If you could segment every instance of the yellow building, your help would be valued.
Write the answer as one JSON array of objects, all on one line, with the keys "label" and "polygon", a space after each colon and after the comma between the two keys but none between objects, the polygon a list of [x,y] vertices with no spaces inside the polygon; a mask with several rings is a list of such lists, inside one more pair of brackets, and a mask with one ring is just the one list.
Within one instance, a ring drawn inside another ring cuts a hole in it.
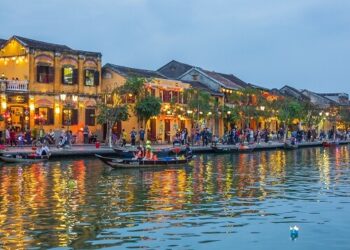
[{"label": "yellow building", "polygon": [[[107,63],[103,68],[101,92],[108,94],[115,88],[124,84],[129,77],[141,77],[146,79],[145,88],[153,95],[160,98],[162,102],[161,114],[150,119],[145,128],[148,133],[148,138],[153,141],[164,142],[171,142],[177,131],[186,128],[190,134],[192,123],[192,121],[185,116],[186,112],[186,99],[184,96],[184,90],[190,88],[190,85],[177,80],[170,80],[155,71],[145,70],[126,67],[111,64]],[[141,124],[139,124],[136,116],[132,115],[127,121],[119,123],[115,129],[115,133],[119,134],[124,128],[128,135],[134,126],[137,131],[140,128]],[[129,103],[133,103],[133,97],[131,96],[126,98]]]},{"label": "yellow building", "polygon": [[1,112],[6,118],[4,126],[13,126],[18,130],[33,129],[43,125],[44,130],[68,128],[75,133],[79,132],[84,125],[89,125],[90,131],[96,131],[95,117],[96,101],[100,91],[101,73],[101,54],[97,52],[90,52],[72,49],[67,46],[38,41],[17,36],[14,36],[7,40],[0,40],[0,62]]}]

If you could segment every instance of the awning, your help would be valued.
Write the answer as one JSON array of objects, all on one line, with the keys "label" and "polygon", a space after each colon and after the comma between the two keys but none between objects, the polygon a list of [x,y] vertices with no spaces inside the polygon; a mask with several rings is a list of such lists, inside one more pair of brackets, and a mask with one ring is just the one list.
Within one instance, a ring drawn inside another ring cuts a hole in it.
[{"label": "awning", "polygon": [[48,107],[52,108],[53,106],[53,102],[49,101],[51,100],[45,99],[40,99],[35,101],[35,106],[38,107]]}]

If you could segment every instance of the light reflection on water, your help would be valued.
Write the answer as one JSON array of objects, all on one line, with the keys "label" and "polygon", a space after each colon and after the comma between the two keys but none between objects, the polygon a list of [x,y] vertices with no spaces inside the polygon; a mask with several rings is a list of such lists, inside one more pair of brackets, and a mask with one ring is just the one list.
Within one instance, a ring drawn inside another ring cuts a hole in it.
[{"label": "light reflection on water", "polygon": [[[320,249],[349,249],[350,220],[348,215],[350,211],[350,181],[349,153],[348,146],[329,149],[314,148],[291,151],[271,151],[237,155],[199,155],[189,167],[184,169],[107,171],[103,164],[95,159],[52,162],[27,166],[2,164],[0,168],[0,248],[8,249],[66,247],[88,249],[121,247],[126,248],[173,249],[231,249],[234,245],[241,249],[269,249],[278,247],[305,249],[316,246]],[[289,239],[289,226],[295,224],[301,227],[300,237],[295,241]]]}]

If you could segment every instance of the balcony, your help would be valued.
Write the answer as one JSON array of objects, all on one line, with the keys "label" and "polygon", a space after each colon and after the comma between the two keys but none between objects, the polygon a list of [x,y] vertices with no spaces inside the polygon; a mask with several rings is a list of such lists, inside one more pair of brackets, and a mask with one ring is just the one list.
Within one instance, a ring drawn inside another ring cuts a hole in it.
[{"label": "balcony", "polygon": [[26,92],[28,91],[28,87],[29,81],[25,80],[0,80],[0,90],[3,92]]}]

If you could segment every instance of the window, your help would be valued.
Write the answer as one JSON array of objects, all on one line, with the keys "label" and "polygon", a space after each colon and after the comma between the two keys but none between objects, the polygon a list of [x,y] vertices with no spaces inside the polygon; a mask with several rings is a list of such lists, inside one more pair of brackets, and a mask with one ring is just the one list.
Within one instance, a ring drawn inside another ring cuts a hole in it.
[{"label": "window", "polygon": [[177,103],[179,103],[179,92],[175,91],[173,91],[172,94],[172,102]]},{"label": "window", "polygon": [[36,108],[35,111],[35,124],[38,125],[54,125],[54,113],[52,108],[48,108],[44,107],[42,108]]},{"label": "window", "polygon": [[37,65],[37,82],[42,83],[52,83],[54,80],[54,68],[50,66]]},{"label": "window", "polygon": [[84,77],[85,75],[85,85],[88,86],[95,86],[99,85],[99,71],[95,70],[87,69],[85,71]]},{"label": "window", "polygon": [[85,125],[91,126],[95,126],[95,109],[91,109],[91,108],[89,109],[85,109]]},{"label": "window", "polygon": [[65,84],[78,84],[78,70],[71,66],[66,66],[62,68],[62,83]]},{"label": "window", "polygon": [[171,100],[171,91],[163,90],[163,102],[170,102]]},{"label": "window", "polygon": [[62,125],[68,126],[73,125],[77,125],[78,123],[78,110],[76,109],[70,109],[64,108],[62,114]]}]

